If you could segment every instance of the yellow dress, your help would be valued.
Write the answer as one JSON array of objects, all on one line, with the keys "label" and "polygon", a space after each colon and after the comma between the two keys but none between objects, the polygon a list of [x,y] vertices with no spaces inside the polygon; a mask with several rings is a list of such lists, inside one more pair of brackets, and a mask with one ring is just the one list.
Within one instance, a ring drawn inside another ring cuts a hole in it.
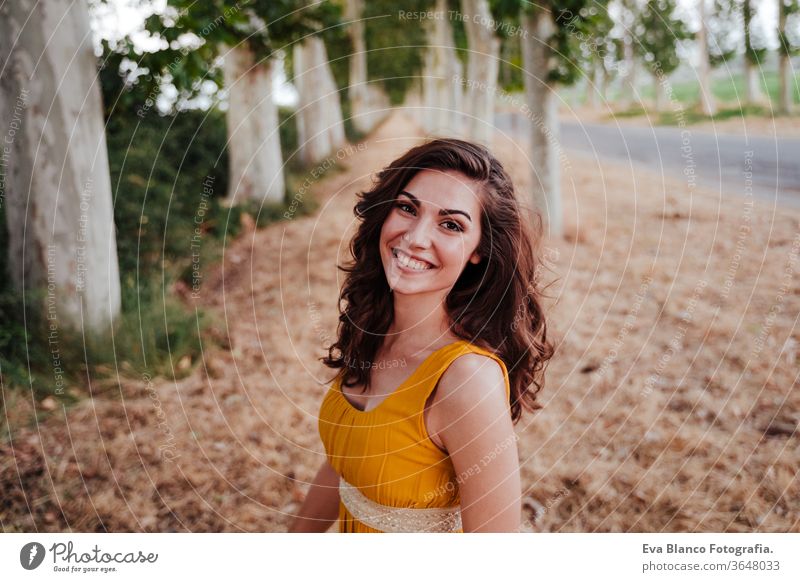
[{"label": "yellow dress", "polygon": [[[510,385],[506,366],[498,356],[465,340],[459,340],[435,351],[399,386],[374,409],[362,411],[354,407],[340,390],[341,376],[336,378],[324,398],[320,408],[318,425],[329,463],[345,481],[354,486],[366,497],[377,503],[398,508],[439,508],[459,505],[460,501],[456,474],[449,456],[435,445],[427,433],[423,418],[424,406],[443,373],[456,358],[467,353],[476,353],[488,356],[498,362],[504,373],[507,399],[510,393]],[[340,532],[380,533],[355,519],[340,500],[339,509]]]}]

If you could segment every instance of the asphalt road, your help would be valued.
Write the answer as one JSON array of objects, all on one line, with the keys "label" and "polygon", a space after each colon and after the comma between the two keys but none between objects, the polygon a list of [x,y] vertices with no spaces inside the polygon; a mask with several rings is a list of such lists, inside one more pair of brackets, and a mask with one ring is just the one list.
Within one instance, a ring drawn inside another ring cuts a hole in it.
[{"label": "asphalt road", "polygon": [[[782,205],[800,208],[800,139],[728,135],[695,130],[689,126],[683,129],[670,127],[639,127],[592,124],[561,123],[561,142],[567,154],[572,150],[604,159],[633,163],[658,172],[688,174],[693,172],[698,185],[722,190],[723,195],[744,196],[750,187],[753,196]],[[527,139],[526,119],[520,114],[503,113],[497,116],[496,126],[523,141]]]}]

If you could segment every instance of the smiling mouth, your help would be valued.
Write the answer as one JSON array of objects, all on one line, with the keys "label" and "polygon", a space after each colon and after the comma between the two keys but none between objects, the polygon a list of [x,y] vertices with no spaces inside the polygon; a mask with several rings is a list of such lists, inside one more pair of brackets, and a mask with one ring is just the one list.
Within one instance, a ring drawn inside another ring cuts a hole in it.
[{"label": "smiling mouth", "polygon": [[392,248],[392,255],[400,266],[405,268],[405,269],[417,272],[422,272],[436,268],[435,266],[430,263],[413,259],[402,251],[396,248]]}]

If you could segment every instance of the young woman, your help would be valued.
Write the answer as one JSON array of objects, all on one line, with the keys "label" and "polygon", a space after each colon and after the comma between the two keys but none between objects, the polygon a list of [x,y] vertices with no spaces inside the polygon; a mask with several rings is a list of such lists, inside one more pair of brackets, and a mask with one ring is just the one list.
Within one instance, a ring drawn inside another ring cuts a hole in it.
[{"label": "young woman", "polygon": [[319,430],[327,455],[290,530],[297,532],[325,531],[338,518],[341,532],[519,531],[521,519],[521,487],[514,425],[523,411],[539,408],[534,399],[542,386],[544,366],[552,354],[537,284],[536,239],[520,209],[511,180],[501,164],[482,146],[454,139],[438,139],[413,148],[381,172],[373,189],[361,194],[354,210],[361,223],[351,245],[353,259],[340,296],[341,313],[337,339],[323,363],[339,371],[322,403],[319,416]]}]

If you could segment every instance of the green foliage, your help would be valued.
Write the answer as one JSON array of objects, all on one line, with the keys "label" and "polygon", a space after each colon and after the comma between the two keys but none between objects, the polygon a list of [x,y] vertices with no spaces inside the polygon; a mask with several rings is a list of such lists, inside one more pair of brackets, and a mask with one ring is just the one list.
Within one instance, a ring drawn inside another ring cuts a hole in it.
[{"label": "green foliage", "polygon": [[[249,213],[259,227],[283,219],[287,204],[261,205],[255,202],[230,208],[220,204],[227,188],[226,126],[221,111],[188,111],[161,117],[153,109],[140,117],[120,107],[107,121],[107,137],[123,309],[115,324],[113,339],[85,337],[79,332],[60,327],[58,331],[58,349],[69,390],[58,398],[66,403],[83,393],[86,379],[130,373],[171,376],[186,374],[190,369],[180,363],[199,361],[202,341],[209,342],[208,327],[214,325],[207,313],[184,304],[175,290],[205,292],[203,281],[221,255],[225,239],[241,232],[243,215]],[[48,342],[48,328],[38,309],[44,299],[41,291],[14,292],[7,274],[6,253],[1,253],[0,262],[0,368],[4,385],[30,389],[37,400],[54,393],[53,360]],[[281,125],[282,148],[296,147],[295,123],[287,122]],[[315,200],[306,194],[293,212],[296,217],[315,210]],[[3,209],[0,205],[0,245],[7,249],[7,233]],[[298,188],[301,181],[290,169],[287,180],[290,193]],[[282,110],[281,119],[286,122],[290,112]]]},{"label": "green foliage", "polygon": [[[332,2],[325,1],[308,5],[300,0],[252,0],[245,2],[238,0],[168,0],[166,12],[153,14],[146,19],[145,28],[151,37],[160,41],[160,49],[143,53],[127,38],[106,50],[115,54],[108,60],[106,78],[112,81],[124,60],[135,64],[131,71],[127,71],[121,84],[123,91],[135,91],[138,97],[132,100],[141,104],[145,96],[153,100],[159,95],[166,84],[171,84],[177,89],[179,103],[199,97],[204,82],[211,81],[218,87],[222,87],[222,73],[219,60],[225,46],[235,46],[244,43],[252,50],[257,61],[276,56],[278,50],[290,48],[293,43],[308,35],[322,30],[335,28],[340,22],[341,8]],[[109,87],[115,98],[121,92],[113,81]]]},{"label": "green foliage", "polygon": [[337,87],[342,95],[346,95],[346,92],[349,85],[349,57],[352,53],[352,43],[346,27],[342,24],[338,24],[327,29],[321,33],[325,45],[330,67],[334,77]]},{"label": "green foliage", "polygon": [[741,105],[743,106],[727,107],[721,108],[712,116],[706,116],[696,109],[688,109],[681,117],[673,111],[667,111],[659,113],[655,118],[657,125],[676,125],[681,121],[688,125],[710,120],[721,121],[728,119],[750,116],[763,116],[767,114],[767,110],[761,106],[753,105]]},{"label": "green foliage", "polygon": [[[467,36],[465,24],[462,18],[451,18],[449,19],[453,32],[453,43],[456,50],[456,55],[465,71],[468,65],[469,53],[469,44]],[[461,8],[461,4],[459,0],[448,0],[448,10],[455,12],[460,12]]]},{"label": "green foliage", "polygon": [[[349,141],[354,143],[364,137],[355,129],[351,119],[351,104],[348,98],[350,56],[353,51],[352,41],[345,25],[338,24],[322,31],[322,37],[325,43],[329,62],[340,96],[340,101],[346,136]],[[287,74],[287,78],[291,80],[292,76]],[[291,62],[287,62],[288,69]],[[291,124],[296,125],[293,119]],[[292,51],[287,51],[288,56]]]},{"label": "green foliage", "polygon": [[684,21],[675,17],[676,0],[649,0],[638,16],[636,27],[637,35],[640,45],[640,51],[649,67],[656,73],[659,68],[665,76],[671,73],[680,65],[680,59],[677,53],[678,42],[691,39],[693,35]]},{"label": "green foliage", "polygon": [[757,65],[763,61],[767,53],[763,31],[755,29],[753,25],[753,17],[756,16],[757,8],[753,4],[752,0],[743,0],[741,7],[744,27],[745,49],[745,58],[751,63]]},{"label": "green foliage", "polygon": [[[145,373],[151,376],[181,377],[189,371],[187,364],[197,363],[201,359],[204,337],[208,344],[207,331],[213,323],[207,311],[189,309],[173,292],[174,277],[172,273],[165,273],[163,281],[160,276],[156,281],[145,281],[140,278],[141,285],[124,285],[122,291],[124,309],[116,322],[112,341],[87,338],[88,368],[101,374],[104,370],[111,373],[118,365],[123,373],[141,375]],[[150,269],[143,269],[148,276]],[[80,360],[70,359],[73,363]]]},{"label": "green foliage", "polygon": [[[779,3],[779,23],[778,30],[779,52],[791,56],[800,53],[800,0],[781,0]],[[781,30],[781,17],[784,21],[785,30]],[[790,33],[794,30],[794,34]]]},{"label": "green foliage", "polygon": [[[51,362],[43,319],[39,314],[39,310],[30,308],[34,305],[42,305],[44,301],[44,291],[19,291],[12,283],[8,254],[9,242],[5,200],[0,198],[0,385],[4,390],[14,386],[23,386],[31,389],[39,398],[47,395],[48,375],[46,366]],[[44,373],[41,377],[37,372],[37,367]],[[4,406],[0,400],[0,409]]]},{"label": "green foliage", "polygon": [[524,90],[523,66],[520,40],[516,37],[503,37],[501,40],[499,72],[498,74],[500,87],[509,92],[515,92]]},{"label": "green foliage", "polygon": [[[47,342],[45,333],[35,331],[40,327],[41,322],[35,319],[35,311],[28,308],[34,301],[44,301],[40,294],[21,293],[11,288],[9,278],[4,275],[3,279],[4,283],[0,291],[0,320],[3,324],[0,328],[0,376],[2,376],[4,385],[32,386],[37,393],[43,394],[45,382],[37,377],[29,383],[28,364],[29,360],[44,364],[48,362]],[[0,208],[0,218],[5,219]],[[34,335],[38,341],[30,341]],[[5,231],[5,222],[0,230]]]},{"label": "green foliage", "polygon": [[[224,116],[218,111],[188,111],[164,117],[152,110],[142,118],[113,114],[108,123],[107,134],[112,185],[114,189],[114,208],[121,271],[126,282],[136,273],[138,265],[155,265],[165,260],[164,268],[171,272],[174,262],[190,257],[190,241],[194,232],[193,216],[203,212],[203,235],[215,237],[224,236],[224,210],[218,203],[227,190],[227,157],[223,154],[226,135]],[[213,195],[206,202],[204,194],[205,181],[212,183]]]},{"label": "green foliage", "polygon": [[[713,80],[711,89],[714,96],[722,105],[718,114],[714,119],[722,119],[738,114],[775,116],[776,112],[768,108],[751,106],[742,106],[740,102],[745,89],[745,78],[738,72],[732,75]],[[684,105],[683,111],[676,113],[668,111],[661,114],[653,112],[648,116],[664,124],[677,123],[677,116],[685,113],[686,117],[684,121],[688,122],[709,120],[709,118],[693,110],[699,98],[699,88],[697,83],[693,81],[671,83],[672,92],[671,98]],[[780,95],[780,83],[778,73],[773,71],[766,71],[763,76],[759,75],[763,90],[777,105]],[[640,106],[621,112],[615,112],[614,116],[631,117],[644,115],[645,111]],[[794,88],[794,101],[800,103],[800,78],[789,82]],[[653,97],[654,93],[652,86],[645,86],[642,90],[642,97],[646,99]],[[612,93],[611,98],[617,97]]]},{"label": "green foliage", "polygon": [[505,90],[510,92],[523,91],[524,83],[521,40],[519,35],[511,35],[512,31],[520,31],[520,8],[518,0],[489,0],[490,11],[493,19],[506,25],[498,28],[496,33],[500,40],[500,58],[498,80],[499,86]]},{"label": "green foliage", "polygon": [[593,6],[588,9],[592,14],[591,29],[592,33],[590,39],[581,46],[582,51],[587,60],[597,63],[603,63],[607,59],[613,61],[617,59],[617,51],[612,38],[611,32],[614,27],[614,22],[610,15],[606,6]]},{"label": "green foliage", "polygon": [[638,105],[627,110],[617,112],[606,118],[609,120],[647,116],[649,122],[657,126],[665,126],[690,125],[711,120],[718,121],[749,116],[763,116],[771,114],[764,107],[755,105],[746,105],[720,108],[713,116],[704,115],[698,108],[690,108],[680,111],[671,110],[661,111],[650,111]]},{"label": "green foliage", "polygon": [[[548,82],[566,85],[571,85],[584,75],[584,68],[590,61],[591,51],[587,51],[587,43],[592,43],[597,28],[602,26],[607,17],[607,0],[549,0],[535,3],[519,2],[519,9],[524,11],[543,10],[550,12],[553,16],[556,31],[546,42],[552,48],[553,66],[547,76]],[[509,0],[503,4],[503,11],[510,12],[513,8],[513,2]],[[527,39],[523,37],[523,42],[538,42],[529,31]]]},{"label": "green foliage", "polygon": [[714,8],[706,16],[709,60],[712,67],[717,67],[734,58],[738,51],[739,45],[738,35],[733,32],[739,28],[739,14],[736,0],[714,0]]},{"label": "green foliage", "polygon": [[[400,18],[397,1],[392,0],[371,0],[365,4],[362,17],[365,21],[365,33],[367,49],[367,58],[368,80],[380,82],[393,105],[402,103],[407,92],[422,70],[424,49],[427,45],[424,21]],[[402,4],[402,11],[408,12],[432,10],[432,3],[421,0],[408,0]]]},{"label": "green foliage", "polygon": [[[736,74],[727,76],[714,82],[712,86],[712,90],[715,96],[721,101],[739,105],[745,90],[746,79],[738,72]],[[780,99],[780,83],[778,73],[774,71],[766,71],[759,75],[759,80],[765,93],[769,96],[773,103],[778,103]],[[800,101],[800,89],[798,89],[798,83],[800,80],[796,74],[794,79],[790,79],[790,86],[794,87],[794,102]]]}]

